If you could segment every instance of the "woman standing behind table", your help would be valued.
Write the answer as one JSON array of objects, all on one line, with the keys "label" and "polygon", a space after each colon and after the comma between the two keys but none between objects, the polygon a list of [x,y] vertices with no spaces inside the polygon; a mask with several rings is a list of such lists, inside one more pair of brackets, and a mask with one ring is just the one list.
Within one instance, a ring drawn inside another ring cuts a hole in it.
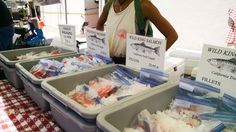
[{"label": "woman standing behind table", "polygon": [[[178,36],[175,30],[169,22],[163,17],[155,6],[148,0],[111,0],[107,2],[99,19],[96,28],[99,30],[104,30],[104,25],[106,21],[106,26],[105,30],[108,35],[108,39],[110,50],[110,55],[114,61],[115,63],[119,63],[123,64],[125,63],[126,47],[126,35],[127,33],[143,35],[149,36],[147,35],[148,33],[147,26],[145,26],[145,34],[141,29],[141,32],[137,23],[137,14],[141,15],[144,19],[145,20],[147,20],[146,25],[148,22],[148,20],[152,22],[156,27],[165,37],[167,41],[166,50],[170,48],[176,40],[177,40]],[[141,7],[137,10],[138,5],[139,6]]]}]

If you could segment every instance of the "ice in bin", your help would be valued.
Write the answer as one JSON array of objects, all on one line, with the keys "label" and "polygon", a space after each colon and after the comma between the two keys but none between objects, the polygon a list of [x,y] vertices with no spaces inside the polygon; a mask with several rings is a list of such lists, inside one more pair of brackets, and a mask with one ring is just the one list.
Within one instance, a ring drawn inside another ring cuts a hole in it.
[{"label": "ice in bin", "polygon": [[[32,48],[20,49],[5,51],[1,51],[0,54],[0,66],[2,66],[4,71],[4,73],[9,82],[16,88],[19,89],[23,87],[22,82],[16,74],[15,64],[19,62],[22,62],[32,60],[32,58],[30,59],[17,60],[16,56],[24,55],[24,54],[32,52],[39,53],[43,51],[48,52],[50,52],[54,50],[57,50],[58,48],[51,46],[46,46],[42,47],[36,47]],[[68,50],[60,49],[61,51],[60,55],[72,54],[73,52]],[[45,57],[49,57],[48,56],[45,56],[37,58],[38,59]]]},{"label": "ice in bin", "polygon": [[[122,131],[126,128],[131,127],[135,127],[136,122],[134,120],[144,123],[140,129],[145,128],[154,128],[154,124],[158,121],[161,126],[160,129],[166,128],[166,131],[170,131],[182,129],[194,131],[217,131],[221,130],[225,128],[225,122],[231,122],[230,127],[232,127],[232,118],[233,118],[236,118],[235,111],[231,111],[234,106],[228,106],[227,102],[223,102],[219,97],[220,93],[219,89],[213,87],[202,83],[187,79],[182,78],[179,86],[173,84],[164,89],[159,89],[155,92],[146,94],[141,96],[137,99],[133,99],[128,102],[126,102],[120,106],[116,106],[110,109],[99,114],[97,118],[97,123],[98,127],[104,131]],[[231,115],[231,117],[219,118],[219,113],[220,113],[226,116]],[[151,113],[155,113],[158,111],[156,116],[151,115],[147,112],[148,111]],[[180,119],[179,125],[176,126],[176,119]],[[161,119],[169,122],[168,126],[165,122],[161,122]],[[168,111],[160,112],[168,108]],[[155,130],[160,127],[156,126]],[[133,130],[131,129],[125,129],[128,130]],[[233,124],[236,126],[236,123]],[[147,111],[143,111],[146,109]],[[152,125],[149,123],[153,123]],[[192,129],[194,126],[194,130]]]},{"label": "ice in bin", "polygon": [[166,109],[175,97],[176,96],[177,88],[178,88],[177,84],[169,84],[155,90],[155,91],[147,93],[142,95],[137,98],[131,99],[121,105],[117,105],[102,112],[98,115],[97,120],[97,125],[102,131],[109,132],[118,132],[123,131],[123,129],[132,125],[133,120],[142,110],[146,109],[150,112],[153,113],[157,111],[158,110],[162,110]]},{"label": "ice in bin", "polygon": [[[123,103],[131,98],[136,98],[145,93],[148,92],[154,91],[160,87],[165,87],[169,83],[165,83],[155,87],[156,88],[149,89],[147,90],[132,96],[127,97],[112,104],[105,106],[100,107],[96,109],[89,109],[73,100],[68,97],[67,94],[71,91],[75,89],[78,84],[82,84],[87,83],[91,80],[92,80],[98,77],[98,76],[102,76],[107,75],[107,74],[112,72],[119,65],[110,65],[108,66],[84,72],[66,76],[62,77],[58,77],[53,79],[49,79],[42,82],[42,87],[52,95],[58,100],[73,110],[88,121],[95,120],[97,115],[102,111],[114,106],[114,105],[118,105]],[[139,76],[139,72],[130,68],[120,65],[119,66],[124,68],[136,76]]]}]

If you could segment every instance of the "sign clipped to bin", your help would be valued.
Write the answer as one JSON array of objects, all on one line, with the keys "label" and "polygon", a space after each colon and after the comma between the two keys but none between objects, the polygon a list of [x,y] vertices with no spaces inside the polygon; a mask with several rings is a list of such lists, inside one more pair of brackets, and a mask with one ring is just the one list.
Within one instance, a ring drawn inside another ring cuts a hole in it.
[{"label": "sign clipped to bin", "polygon": [[100,54],[107,57],[110,57],[109,52],[109,47],[107,37],[105,32],[99,31],[96,30],[88,27],[86,27],[86,33],[87,47],[88,51],[95,54]]},{"label": "sign clipped to bin", "polygon": [[199,64],[199,69],[197,75],[197,80],[211,85],[215,87],[220,88],[223,93],[225,93],[234,97],[236,97],[236,92],[235,88],[236,82],[236,50],[228,48],[221,47],[209,45],[204,45],[204,48],[203,48],[201,60]]},{"label": "sign clipped to bin", "polygon": [[137,35],[129,34],[127,36],[127,41],[126,60],[126,65],[134,68],[139,69],[146,66],[148,67],[152,67],[157,68],[161,70],[164,70],[164,63],[166,44],[166,40],[159,39],[141,36]]}]

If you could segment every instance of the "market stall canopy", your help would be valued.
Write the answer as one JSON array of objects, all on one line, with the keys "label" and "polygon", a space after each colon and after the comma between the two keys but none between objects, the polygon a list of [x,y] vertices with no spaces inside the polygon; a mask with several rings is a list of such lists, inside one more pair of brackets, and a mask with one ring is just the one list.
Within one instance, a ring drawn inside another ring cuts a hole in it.
[{"label": "market stall canopy", "polygon": [[39,6],[50,5],[54,4],[61,3],[61,0],[33,0],[34,4]]}]

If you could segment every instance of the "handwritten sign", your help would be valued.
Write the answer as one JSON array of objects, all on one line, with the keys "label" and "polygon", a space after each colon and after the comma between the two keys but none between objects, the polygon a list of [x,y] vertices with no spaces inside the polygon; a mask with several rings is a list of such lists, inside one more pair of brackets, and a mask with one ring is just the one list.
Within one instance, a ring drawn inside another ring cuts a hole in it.
[{"label": "handwritten sign", "polygon": [[75,26],[71,25],[59,25],[59,29],[61,41],[62,46],[68,49],[73,49],[75,52],[77,48],[76,47],[76,37]]},{"label": "handwritten sign", "polygon": [[110,57],[109,52],[109,47],[107,37],[105,32],[99,31],[98,30],[87,27],[86,28],[86,33],[87,47],[88,51],[92,53],[99,54],[104,55],[102,56]]},{"label": "handwritten sign", "polygon": [[236,97],[236,87],[235,89],[236,83],[236,50],[227,48],[209,45],[204,45],[204,48],[203,48],[201,60],[199,64],[199,69],[197,73],[197,80],[211,85],[215,87],[220,88],[222,92],[228,94],[228,95]]},{"label": "handwritten sign", "polygon": [[126,65],[137,69],[139,70],[142,67],[148,66],[149,67],[159,68],[160,70],[164,70],[164,63],[166,44],[166,40],[154,38],[147,37],[136,35],[131,34],[127,34],[127,39],[126,58]]}]

